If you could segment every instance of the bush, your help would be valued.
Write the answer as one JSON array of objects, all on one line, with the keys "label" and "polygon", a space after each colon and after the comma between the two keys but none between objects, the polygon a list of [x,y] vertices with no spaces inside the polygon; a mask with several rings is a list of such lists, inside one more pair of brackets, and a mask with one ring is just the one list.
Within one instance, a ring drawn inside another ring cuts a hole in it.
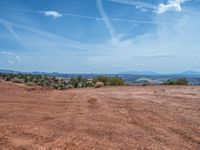
[{"label": "bush", "polygon": [[94,83],[99,82],[103,82],[105,84],[109,82],[110,82],[110,81],[109,77],[103,76],[99,76],[93,79],[93,81]]},{"label": "bush", "polygon": [[80,77],[76,77],[78,78],[71,78],[68,82],[68,84],[72,85],[74,88],[89,87],[90,87],[94,86],[93,82],[92,82],[88,79]]},{"label": "bush", "polygon": [[179,79],[172,80],[168,80],[163,84],[168,85],[188,85],[188,82],[186,78],[177,78]]},{"label": "bush", "polygon": [[122,78],[116,77],[112,77],[110,80],[110,84],[114,86],[117,85],[124,85],[124,82]]},{"label": "bush", "polygon": [[12,82],[15,83],[24,83],[24,80],[22,79],[20,79],[16,77],[13,79],[12,78]]},{"label": "bush", "polygon": [[9,77],[5,77],[4,80],[7,81],[11,81],[12,78],[8,76]]},{"label": "bush", "polygon": [[69,84],[70,85],[66,85],[66,87],[67,89],[74,88],[73,85]]},{"label": "bush", "polygon": [[80,83],[82,79],[82,77],[79,77],[75,78],[71,78],[68,82],[68,84],[70,84],[75,88],[79,87]]},{"label": "bush", "polygon": [[30,82],[28,82],[24,85],[29,86],[34,86],[34,83]]},{"label": "bush", "polygon": [[[90,87],[94,87],[96,85],[96,87],[101,87],[104,85],[108,86],[113,85],[111,86],[119,85],[123,85],[124,83],[123,79],[119,77],[115,77],[99,76],[95,78],[91,79],[83,78],[81,76],[74,78],[70,78],[69,80],[65,79],[62,79],[55,77],[44,75],[23,74],[8,74],[0,73],[0,79],[7,81],[11,81],[15,83],[22,83],[28,86],[34,86],[52,87],[56,89],[62,90],[68,88],[73,88]],[[103,83],[103,85],[99,84],[96,84],[97,82]]]},{"label": "bush", "polygon": [[98,77],[93,79],[94,84],[95,83],[99,82],[103,82],[104,85],[108,86],[112,85],[113,86],[120,85],[124,85],[124,80],[122,78],[115,76],[117,77],[110,77],[102,76],[98,76]]},{"label": "bush", "polygon": [[178,85],[188,85],[188,82],[186,78],[179,78],[181,79],[177,79],[177,81],[176,81]]},{"label": "bush", "polygon": [[54,87],[55,89],[62,90],[66,89],[65,85],[63,84],[56,84]]},{"label": "bush", "polygon": [[94,87],[94,83],[91,81],[87,81],[85,85],[85,87]]}]

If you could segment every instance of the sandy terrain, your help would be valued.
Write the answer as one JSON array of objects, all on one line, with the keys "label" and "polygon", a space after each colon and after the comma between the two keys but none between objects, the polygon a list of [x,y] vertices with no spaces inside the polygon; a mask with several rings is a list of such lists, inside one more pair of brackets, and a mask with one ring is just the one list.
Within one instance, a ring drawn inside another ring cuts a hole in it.
[{"label": "sandy terrain", "polygon": [[134,86],[130,87],[126,86],[122,87],[106,87],[98,89],[90,88],[59,91],[51,89],[46,89],[27,87],[4,82],[0,82],[0,149],[33,150],[51,150],[74,149],[80,150],[85,149],[105,150],[112,149],[116,150],[121,149],[125,150],[136,149],[179,150],[200,150],[200,87],[184,86],[152,86],[140,87]]}]

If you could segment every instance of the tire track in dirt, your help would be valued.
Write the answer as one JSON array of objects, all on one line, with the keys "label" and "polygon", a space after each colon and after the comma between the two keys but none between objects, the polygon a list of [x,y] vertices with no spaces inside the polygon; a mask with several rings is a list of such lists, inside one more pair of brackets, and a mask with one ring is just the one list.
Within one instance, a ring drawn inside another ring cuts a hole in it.
[{"label": "tire track in dirt", "polygon": [[82,149],[156,149],[173,150],[180,149],[191,150],[198,150],[200,146],[200,98],[199,87],[156,86],[136,87],[132,86],[126,87],[106,87],[98,89],[89,88],[81,89],[75,89],[60,91],[49,89],[40,89],[36,88],[31,90],[24,86],[20,86],[7,83],[0,83],[0,149],[28,149],[32,150],[45,149],[56,149],[60,150],[67,149],[73,149],[77,150]]}]

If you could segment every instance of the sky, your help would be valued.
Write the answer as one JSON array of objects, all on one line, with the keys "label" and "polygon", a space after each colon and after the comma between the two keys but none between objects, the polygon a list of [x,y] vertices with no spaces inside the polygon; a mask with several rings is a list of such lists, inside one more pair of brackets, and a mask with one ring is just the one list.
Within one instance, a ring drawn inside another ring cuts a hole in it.
[{"label": "sky", "polygon": [[5,69],[32,72],[30,71],[75,73],[117,73],[129,71],[152,71],[160,73],[176,73],[189,70],[200,71],[200,11],[200,0],[61,0],[57,1],[47,0],[0,0],[0,69]]}]

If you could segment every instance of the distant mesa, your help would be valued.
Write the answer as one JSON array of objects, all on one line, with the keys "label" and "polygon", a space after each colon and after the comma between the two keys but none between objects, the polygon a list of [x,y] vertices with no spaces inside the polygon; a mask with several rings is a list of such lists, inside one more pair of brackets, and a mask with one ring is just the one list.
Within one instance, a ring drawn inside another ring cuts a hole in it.
[{"label": "distant mesa", "polygon": [[200,72],[192,71],[186,71],[179,74],[186,75],[200,75]]},{"label": "distant mesa", "polygon": [[123,72],[119,74],[125,74],[138,75],[158,75],[160,74],[152,71],[126,71],[128,72]]},{"label": "distant mesa", "polygon": [[[143,76],[141,75],[148,76],[153,76],[166,75],[170,75],[187,76],[200,76],[200,72],[194,71],[187,71],[179,73],[169,73],[167,74],[159,73],[151,71],[126,71],[128,72],[123,72],[115,74],[106,74],[109,75],[132,75]],[[82,76],[88,76],[86,75],[92,76],[96,76],[101,74],[92,74],[94,73],[88,74],[77,74],[79,73],[75,74],[67,73],[51,72],[50,73],[48,72],[37,72],[39,71],[31,72],[27,72],[17,71],[0,69],[0,73],[9,73],[18,74],[16,73],[30,74],[28,73],[35,75],[48,75],[52,76],[67,77],[72,77],[81,75]]]},{"label": "distant mesa", "polygon": [[129,71],[120,73],[121,74],[127,75],[125,74],[130,75],[144,75],[149,76],[147,75],[152,76],[167,75],[172,75],[187,76],[200,76],[200,72],[194,71],[187,71],[179,73],[169,73],[167,74],[154,72],[152,71]]}]

